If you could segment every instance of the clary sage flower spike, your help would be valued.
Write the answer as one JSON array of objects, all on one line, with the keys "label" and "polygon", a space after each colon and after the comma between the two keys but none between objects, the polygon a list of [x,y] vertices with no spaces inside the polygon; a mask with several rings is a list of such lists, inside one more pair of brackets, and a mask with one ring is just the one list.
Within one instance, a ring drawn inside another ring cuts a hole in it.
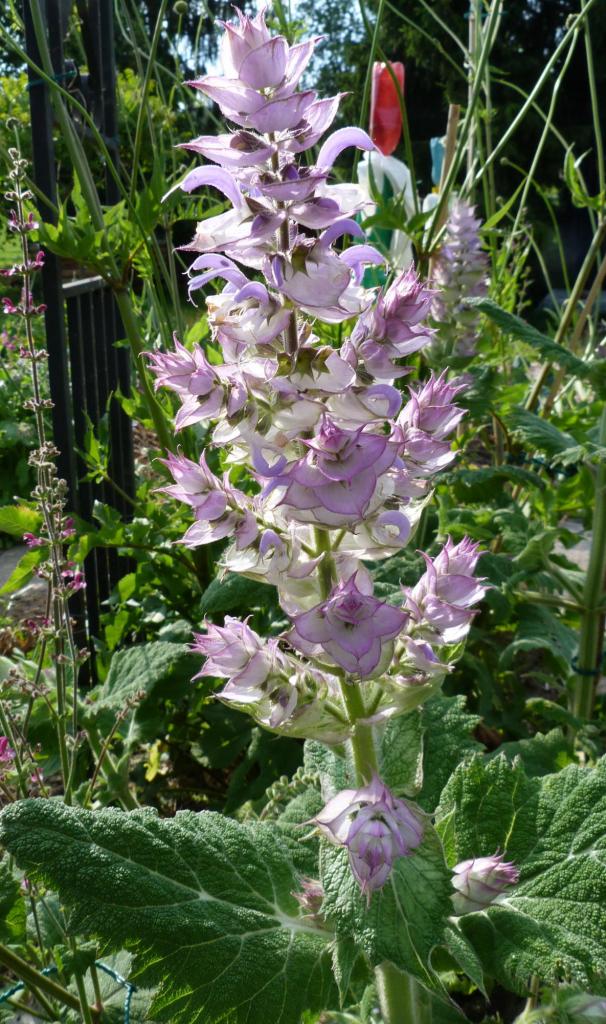
[{"label": "clary sage flower spike", "polygon": [[[206,658],[201,674],[223,680],[217,696],[277,733],[339,745],[354,738],[360,721],[370,727],[415,708],[438,690],[468,630],[485,587],[474,575],[480,551],[469,540],[447,541],[416,584],[387,601],[375,592],[368,564],[390,557],[409,543],[431,491],[433,477],[453,462],[452,437],[465,412],[456,402],[466,384],[441,372],[405,389],[400,380],[412,372],[404,360],[433,344],[437,329],[428,322],[436,296],[411,267],[378,289],[364,287],[365,267],[385,265],[383,254],[367,243],[362,225],[368,200],[361,187],[336,181],[334,163],[349,146],[373,154],[372,139],[358,127],[342,127],[320,142],[337,114],[340,96],[324,99],[298,85],[315,47],[315,39],[290,46],[284,37],[270,35],[263,11],[251,19],[238,11],[236,22],[225,24],[222,44],[223,76],[205,76],[189,84],[220,107],[232,130],[184,143],[185,149],[206,159],[177,185],[188,194],[204,186],[217,190],[230,208],[200,222],[186,251],[194,255],[187,281],[192,302],[210,287],[206,302],[212,344],[205,348],[175,340],[173,351],[148,354],[157,387],[170,389],[179,400],[175,429],[197,426],[208,432],[207,448],[198,461],[173,453],[164,462],[174,481],[162,490],[191,508],[193,521],[181,541],[191,548],[224,540],[221,568],[274,586],[288,626],[278,635],[263,638],[247,622],[227,616],[221,626],[208,621],[192,646]],[[385,884],[398,857],[410,855],[423,841],[423,817],[369,771],[356,790],[346,790],[330,800],[315,822],[328,838],[347,847],[353,874],[367,897]],[[353,715],[349,695],[357,688],[363,710]]]}]

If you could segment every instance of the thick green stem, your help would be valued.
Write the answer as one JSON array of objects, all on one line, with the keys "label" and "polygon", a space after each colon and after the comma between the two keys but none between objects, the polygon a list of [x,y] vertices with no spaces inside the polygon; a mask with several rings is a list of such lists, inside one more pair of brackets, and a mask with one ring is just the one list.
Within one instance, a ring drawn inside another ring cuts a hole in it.
[{"label": "thick green stem", "polygon": [[413,977],[400,971],[392,964],[386,962],[378,967],[375,973],[381,1013],[384,1024],[430,1024],[432,1015],[428,995]]},{"label": "thick green stem", "polygon": [[[575,677],[570,689],[570,709],[574,715],[582,719],[589,719],[593,713],[595,685],[600,674],[603,642],[603,611],[601,607],[606,569],[606,467],[602,461],[597,468],[595,478],[595,497],[590,554],[583,595],[584,610],[581,620],[577,666],[578,673]],[[606,403],[601,414],[598,445],[606,445]]]},{"label": "thick green stem", "polygon": [[[373,737],[372,726],[361,724],[360,719],[366,718],[367,714],[359,683],[348,683],[343,676],[341,682],[341,693],[349,721],[353,728],[351,743],[353,759],[358,783],[368,782],[378,767]],[[314,534],[317,553],[324,556],[318,568],[322,598],[328,597],[336,580],[335,568],[329,534],[325,530],[316,528]]]},{"label": "thick green stem", "polygon": [[[83,975],[77,967],[74,971],[74,978],[78,992],[80,1006],[80,1010],[84,1024],[93,1024],[93,1013],[98,1020],[98,1011],[91,1008],[88,1003],[85,985]],[[69,944],[74,956],[77,954],[77,948],[74,940],[70,940]]]},{"label": "thick green stem", "polygon": [[351,741],[352,752],[358,783],[368,782],[378,767],[372,726],[362,724],[359,720],[366,717],[367,713],[358,683],[351,684],[343,680],[341,684],[341,691],[349,720],[353,727],[354,731]]}]

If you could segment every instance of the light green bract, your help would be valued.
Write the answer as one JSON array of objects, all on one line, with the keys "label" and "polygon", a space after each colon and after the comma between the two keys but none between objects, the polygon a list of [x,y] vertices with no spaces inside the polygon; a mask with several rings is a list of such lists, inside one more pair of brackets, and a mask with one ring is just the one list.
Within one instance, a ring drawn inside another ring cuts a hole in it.
[{"label": "light green bract", "polygon": [[533,973],[548,984],[566,980],[600,994],[606,990],[606,758],[593,769],[570,765],[557,774],[528,779],[519,760],[512,765],[503,756],[487,763],[479,757],[457,770],[445,790],[436,816],[450,866],[470,857],[491,855],[499,848],[520,870],[520,882],[484,911],[461,916],[458,926],[476,950],[488,975],[523,994]]},{"label": "light green bract", "polygon": [[213,812],[181,812],[172,820],[160,820],[154,812],[104,810],[93,813],[49,801],[29,800],[5,809],[0,820],[0,839],[26,873],[52,884],[71,909],[73,931],[97,935],[116,949],[126,946],[137,951],[133,980],[137,985],[160,986],[150,1012],[154,1020],[169,1020],[175,1024],[268,1024],[299,1024],[303,1012],[337,1005],[338,998],[332,977],[329,945],[332,935],[299,916],[298,905],[292,894],[300,885],[280,835],[272,825],[245,826]]}]

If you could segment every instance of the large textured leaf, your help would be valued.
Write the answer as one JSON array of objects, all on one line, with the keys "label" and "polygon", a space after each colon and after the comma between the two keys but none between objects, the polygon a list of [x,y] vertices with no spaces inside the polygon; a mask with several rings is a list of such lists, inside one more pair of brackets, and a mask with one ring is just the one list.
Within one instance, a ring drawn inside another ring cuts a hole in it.
[{"label": "large textured leaf", "polygon": [[150,1012],[154,1020],[183,1024],[298,1024],[305,1010],[321,1010],[337,999],[330,969],[329,934],[300,916],[292,893],[299,881],[274,825],[245,826],[214,812],[183,812],[170,820],[161,820],[151,811],[121,812],[109,809],[93,813],[48,800],[29,800],[10,806],[0,816],[0,840],[23,869],[53,885],[71,909],[73,930],[101,937],[117,949],[127,946],[136,949],[136,983],[160,988]]},{"label": "large textured leaf", "polygon": [[493,759],[504,754],[510,760],[519,757],[528,776],[542,776],[554,773],[574,762],[572,743],[558,727],[545,734],[538,733],[531,738],[503,743],[498,749],[487,757]]},{"label": "large textured leaf", "polygon": [[247,614],[253,609],[267,606],[268,602],[272,600],[275,592],[273,588],[260,581],[247,578],[234,573],[229,573],[224,578],[214,578],[204,592],[200,601],[200,615],[212,615],[226,612]]},{"label": "large textured leaf", "polygon": [[19,943],[25,940],[26,920],[25,904],[19,880],[15,877],[8,864],[4,862],[0,866],[0,941],[7,943]]},{"label": "large textured leaf", "polygon": [[396,795],[414,797],[421,788],[423,780],[423,743],[424,733],[422,713],[420,709],[415,709],[410,712],[388,721],[381,739],[381,761],[380,772],[383,779]]},{"label": "large textured leaf", "polygon": [[552,985],[565,978],[597,993],[606,993],[606,759],[593,769],[571,765],[556,774],[528,779],[520,762],[510,764],[504,756],[487,763],[480,758],[456,772],[444,793],[436,816],[449,863],[502,850],[520,868],[520,882],[485,911],[460,917],[459,928],[476,950],[487,973],[514,990],[525,992],[531,974]]},{"label": "large textured leaf", "polygon": [[561,431],[551,422],[523,408],[516,408],[506,416],[506,422],[512,433],[526,445],[545,453],[548,457],[562,456],[569,450],[577,450],[579,447],[574,437]]},{"label": "large textured leaf", "polygon": [[133,743],[142,739],[155,739],[162,728],[160,700],[183,698],[189,691],[191,680],[198,670],[201,658],[190,651],[185,645],[166,641],[153,641],[116,652],[113,656],[108,674],[103,684],[93,692],[94,703],[82,708],[83,720],[95,721],[104,730],[111,728],[116,713],[124,709],[127,702],[139,693],[143,695],[128,723],[128,741]]},{"label": "large textured leaf", "polygon": [[571,664],[578,646],[578,638],[575,632],[558,619],[550,610],[543,606],[520,602],[517,611],[519,622],[514,640],[501,652],[500,661],[502,667],[507,669],[511,666],[516,655],[524,651],[543,650],[547,652],[547,657],[553,664],[554,668],[565,676],[571,673]]},{"label": "large textured leaf", "polygon": [[417,799],[423,809],[429,812],[433,811],[438,803],[443,788],[459,763],[482,749],[481,744],[472,738],[472,731],[481,719],[466,710],[466,699],[462,696],[449,697],[443,696],[435,696],[422,707],[422,723],[424,731],[423,758],[423,783],[421,791]]},{"label": "large textured leaf", "polygon": [[181,683],[195,673],[201,660],[183,645],[165,641],[156,641],[137,645],[114,654],[106,680],[96,692],[95,712],[107,709],[113,711],[122,709],[126,701],[142,689],[148,696],[161,684]]}]

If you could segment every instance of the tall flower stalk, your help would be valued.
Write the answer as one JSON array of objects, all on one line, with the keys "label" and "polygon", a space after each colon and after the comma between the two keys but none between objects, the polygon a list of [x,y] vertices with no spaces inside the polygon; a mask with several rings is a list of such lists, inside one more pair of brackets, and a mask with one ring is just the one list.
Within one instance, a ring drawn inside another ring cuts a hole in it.
[{"label": "tall flower stalk", "polygon": [[[270,35],[262,13],[251,19],[239,13],[236,24],[225,24],[222,42],[223,76],[206,76],[189,84],[217,103],[233,129],[219,136],[201,136],[183,146],[212,162],[189,172],[179,186],[186,192],[210,185],[223,193],[232,208],[199,224],[191,244],[190,296],[218,278],[225,282],[223,290],[206,298],[208,319],[221,362],[196,345],[148,355],[157,386],[170,388],[180,399],[176,430],[199,422],[212,427],[208,449],[197,462],[169,453],[165,464],[175,482],[163,490],[192,507],[193,522],[181,541],[190,548],[226,539],[222,569],[274,585],[291,626],[279,636],[261,637],[244,621],[227,617],[222,627],[207,623],[193,647],[207,657],[201,673],[226,681],[217,695],[274,732],[334,744],[350,743],[356,787],[333,796],[315,822],[330,841],[348,848],[352,871],[368,900],[385,884],[399,858],[409,856],[423,842],[423,816],[412,804],[395,798],[381,779],[374,732],[390,717],[406,713],[436,692],[459,652],[484,588],[474,576],[479,551],[471,541],[447,542],[434,559],[425,554],[426,570],[413,588],[403,588],[400,602],[386,603],[375,596],[367,562],[389,558],[408,543],[431,492],[431,479],[454,460],[450,437],[464,414],[455,399],[465,385],[442,374],[405,391],[399,385],[410,370],[401,360],[431,343],[435,332],[426,324],[433,297],[411,268],[379,292],[363,288],[364,266],[385,262],[354,219],[366,202],[359,186],[332,183],[331,169],[344,148],[374,149],[369,136],[359,128],[341,128],[325,139],[313,163],[307,158],[337,115],[339,96],[320,100],[314,91],[297,88],[314,48],[313,39],[290,47],[284,37]],[[334,324],[345,324],[340,348],[329,343]],[[210,468],[219,460],[222,476]]]},{"label": "tall flower stalk", "polygon": [[76,750],[77,720],[77,676],[79,667],[87,652],[79,651],[75,641],[69,605],[70,596],[85,586],[83,573],[65,558],[65,543],[74,532],[71,520],[66,514],[66,483],[57,477],[55,462],[58,452],[46,432],[45,413],[53,403],[42,394],[39,367],[47,355],[46,350],[35,343],[33,321],[44,312],[44,306],[34,303],[33,278],[44,262],[44,253],[39,251],[32,257],[28,237],[38,226],[33,214],[27,213],[26,205],[34,197],[25,186],[26,164],[17,149],[11,149],[8,154],[11,164],[9,172],[10,186],[5,198],[13,205],[7,227],[19,237],[21,250],[20,262],[2,272],[5,277],[18,280],[22,287],[18,304],[5,297],[3,301],[5,314],[21,319],[25,341],[20,354],[30,364],[33,396],[27,404],[34,416],[38,446],[30,455],[30,464],[35,468],[37,481],[32,495],[40,515],[41,525],[39,534],[25,533],[24,540],[29,549],[42,548],[44,557],[36,569],[37,574],[48,582],[47,613],[39,632],[41,663],[48,654],[53,661],[56,684],[57,706],[55,718],[66,802],[71,803]]},{"label": "tall flower stalk", "polygon": [[480,235],[481,220],[475,215],[474,208],[465,200],[457,197],[453,202],[446,221],[443,242],[434,262],[433,281],[437,287],[432,309],[432,313],[438,323],[435,340],[432,346],[432,355],[440,366],[450,359],[468,360],[475,354],[480,321],[479,313],[466,305],[467,298],[485,296],[488,289],[488,256],[482,247]]}]

